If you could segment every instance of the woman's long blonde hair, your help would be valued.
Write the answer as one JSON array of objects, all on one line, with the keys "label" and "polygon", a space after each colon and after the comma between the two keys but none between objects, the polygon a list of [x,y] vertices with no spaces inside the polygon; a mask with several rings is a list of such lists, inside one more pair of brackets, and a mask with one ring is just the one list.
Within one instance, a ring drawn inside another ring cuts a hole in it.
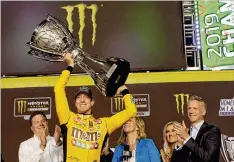
[{"label": "woman's long blonde hair", "polygon": [[[137,116],[132,118],[135,118],[136,123],[136,127],[138,128],[137,132],[138,134],[138,139],[146,138],[147,136],[145,132],[145,124],[143,119]],[[124,131],[122,127],[121,134],[118,140],[118,144],[125,144],[126,142],[127,135]]]},{"label": "woman's long blonde hair", "polygon": [[171,157],[173,150],[171,146],[173,144],[169,144],[167,140],[166,135],[167,126],[168,126],[179,122],[176,121],[171,121],[165,124],[167,125],[164,126],[163,133],[163,141],[164,139],[163,149],[165,154],[168,158],[172,158]]}]

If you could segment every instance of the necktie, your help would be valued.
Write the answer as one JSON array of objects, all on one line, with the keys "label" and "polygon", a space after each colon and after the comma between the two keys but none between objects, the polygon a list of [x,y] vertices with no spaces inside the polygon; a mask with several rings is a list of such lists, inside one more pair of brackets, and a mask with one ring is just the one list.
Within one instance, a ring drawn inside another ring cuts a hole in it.
[{"label": "necktie", "polygon": [[190,136],[195,140],[193,129],[194,129],[191,125],[190,130]]},{"label": "necktie", "polygon": [[[190,135],[194,140],[193,134],[192,130],[193,132],[193,127],[191,125],[190,130]],[[191,154],[191,152],[189,152],[189,157],[188,162],[190,162]]]}]

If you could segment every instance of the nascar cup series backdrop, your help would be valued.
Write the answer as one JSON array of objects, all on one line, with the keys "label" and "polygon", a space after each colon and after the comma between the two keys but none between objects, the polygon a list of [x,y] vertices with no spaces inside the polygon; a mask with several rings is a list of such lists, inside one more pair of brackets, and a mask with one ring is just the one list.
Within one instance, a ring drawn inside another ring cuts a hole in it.
[{"label": "nascar cup series backdrop", "polygon": [[[19,144],[32,136],[28,120],[30,115],[34,111],[39,110],[44,111],[49,120],[50,132],[53,133],[55,124],[59,123],[55,112],[55,108],[53,86],[59,76],[36,76],[47,74],[58,74],[67,66],[63,63],[52,63],[39,60],[27,54],[28,49],[24,44],[30,40],[32,32],[39,23],[46,18],[47,14],[57,17],[67,25],[72,32],[78,44],[87,51],[92,54],[98,54],[104,56],[114,56],[124,58],[131,62],[131,71],[163,70],[176,69],[184,69],[186,65],[183,48],[183,42],[181,2],[87,2],[83,3],[79,2],[2,2],[2,33],[1,37],[2,41],[2,75],[11,77],[2,79],[3,86],[1,98],[2,118],[1,150],[4,159],[8,162],[18,161],[18,152]],[[133,94],[138,111],[138,115],[143,117],[146,123],[146,130],[148,137],[154,140],[159,149],[162,148],[163,141],[162,132],[164,125],[169,121],[173,120],[182,121],[183,119],[189,124],[186,113],[186,103],[189,97],[193,94],[203,96],[208,106],[207,121],[218,126],[224,135],[222,142],[222,151],[224,158],[227,162],[233,160],[231,149],[233,146],[232,137],[234,137],[234,130],[231,126],[234,122],[234,98],[233,100],[234,85],[233,80],[226,81],[220,77],[220,81],[214,81],[205,79],[198,82],[188,81],[190,77],[195,76],[198,78],[207,78],[208,73],[201,76],[195,72],[181,72],[153,74],[149,84],[147,79],[139,84],[137,74],[130,75],[130,79],[135,76],[135,80],[131,82],[128,86]],[[96,103],[93,110],[96,117],[110,116],[124,109],[123,101],[120,97],[110,98],[103,97],[95,87],[89,76],[72,76],[66,90],[70,106],[72,111],[76,111],[74,107],[74,93],[79,85],[88,85],[93,91]],[[111,137],[111,147],[115,147],[121,131],[117,130]],[[80,74],[84,72],[76,66],[74,73]],[[34,76],[29,77],[25,77],[29,74]],[[22,76],[15,79],[14,76]],[[169,81],[164,78],[171,78]],[[224,161],[222,157],[220,161]],[[161,81],[158,80],[160,76]]]}]

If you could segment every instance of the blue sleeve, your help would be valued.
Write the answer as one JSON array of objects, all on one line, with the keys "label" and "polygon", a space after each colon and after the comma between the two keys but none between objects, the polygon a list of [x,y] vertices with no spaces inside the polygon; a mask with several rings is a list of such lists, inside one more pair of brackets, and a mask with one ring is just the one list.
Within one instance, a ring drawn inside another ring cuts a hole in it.
[{"label": "blue sleeve", "polygon": [[152,139],[149,139],[147,143],[148,150],[149,152],[149,156],[150,162],[161,162],[160,156],[159,152]]},{"label": "blue sleeve", "polygon": [[120,158],[121,154],[120,155],[121,150],[121,146],[119,144],[115,149],[112,160],[112,162],[120,162]]}]

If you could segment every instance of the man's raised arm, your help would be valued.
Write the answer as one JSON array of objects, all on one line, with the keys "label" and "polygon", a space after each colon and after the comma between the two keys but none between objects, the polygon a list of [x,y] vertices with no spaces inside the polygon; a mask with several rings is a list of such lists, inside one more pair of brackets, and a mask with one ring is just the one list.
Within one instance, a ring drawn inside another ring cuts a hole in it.
[{"label": "man's raised arm", "polygon": [[123,101],[125,106],[125,110],[122,111],[117,113],[111,117],[106,119],[107,123],[107,125],[108,133],[110,134],[115,130],[122,126],[125,122],[129,120],[130,118],[135,116],[137,111],[135,103],[133,102],[133,98],[131,94],[129,94],[129,92],[126,86],[124,85],[119,88],[116,94],[117,95],[121,93],[123,96]]},{"label": "man's raised arm", "polygon": [[67,62],[68,66],[66,70],[62,71],[62,73],[59,78],[54,88],[55,96],[56,111],[59,119],[60,124],[64,124],[67,123],[70,116],[71,111],[70,111],[66,95],[65,91],[65,87],[69,79],[71,72],[73,69],[74,65],[74,61],[71,54],[67,54],[64,56],[64,60]]}]

